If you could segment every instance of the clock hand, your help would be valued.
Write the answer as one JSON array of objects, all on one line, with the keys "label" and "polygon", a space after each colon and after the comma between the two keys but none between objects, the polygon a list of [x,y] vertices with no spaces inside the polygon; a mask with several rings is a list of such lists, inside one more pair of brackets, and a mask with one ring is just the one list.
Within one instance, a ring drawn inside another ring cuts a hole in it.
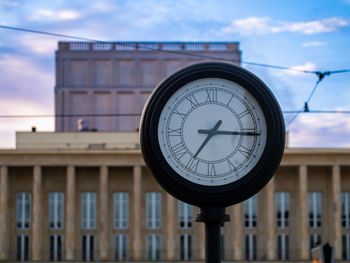
[{"label": "clock hand", "polygon": [[221,124],[222,122],[222,120],[219,120],[212,129],[208,130],[207,129],[208,133],[208,135],[201,145],[200,146],[196,153],[195,152],[194,158],[196,158],[201,151],[211,138],[211,137],[215,135],[215,132]]},{"label": "clock hand", "polygon": [[260,133],[250,132],[246,132],[230,131],[220,130],[216,130],[213,132],[210,130],[200,129],[199,128],[198,133],[210,134],[208,133],[215,135],[217,134],[222,135],[238,135],[255,136],[262,134]]}]

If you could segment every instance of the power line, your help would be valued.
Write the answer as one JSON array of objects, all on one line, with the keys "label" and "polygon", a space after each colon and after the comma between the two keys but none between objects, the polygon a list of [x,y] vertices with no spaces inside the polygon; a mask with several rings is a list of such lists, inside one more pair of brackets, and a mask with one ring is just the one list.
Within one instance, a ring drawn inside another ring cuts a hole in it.
[{"label": "power line", "polygon": [[[20,115],[15,115],[17,114],[9,115],[0,115],[0,118],[55,118],[64,118],[85,117],[139,117],[143,114],[139,113],[126,113],[124,114],[72,114],[62,115],[46,114],[42,114],[34,115],[36,114]],[[293,110],[289,110],[287,111],[283,111],[283,114],[288,114],[305,113],[326,114],[350,114],[350,109],[349,111],[345,110],[314,110],[306,112],[307,111]]]},{"label": "power line", "polygon": [[[182,51],[158,49],[150,46],[145,46],[142,48],[155,51],[162,52],[172,53],[203,58],[217,60],[232,62],[239,62],[243,64],[268,68],[276,69],[293,71],[298,72],[309,74],[314,74],[318,76],[318,79],[308,98],[305,102],[303,107],[299,110],[293,111],[287,111],[283,113],[288,114],[295,114],[288,122],[286,126],[288,127],[297,117],[301,113],[307,112],[316,113],[340,113],[347,114],[350,112],[344,111],[310,111],[309,107],[308,105],[320,83],[324,78],[326,76],[333,74],[345,73],[350,72],[350,69],[345,69],[330,71],[317,71],[301,70],[294,68],[289,67],[272,65],[260,63],[245,61],[233,61],[226,59],[204,55],[187,51],[186,52]],[[95,43],[110,44],[111,42],[97,40],[88,38],[69,35],[36,30],[17,27],[8,26],[0,25],[0,28],[25,32],[38,34],[42,34],[51,36],[67,38],[91,42]],[[0,115],[0,118],[49,118],[54,117],[58,118],[67,117],[107,117],[130,116],[139,116],[142,114],[98,114],[100,115],[92,114],[84,114],[80,115]],[[129,47],[134,47],[133,43],[127,43],[117,42],[116,45],[124,46]]]},{"label": "power line", "polygon": [[300,112],[301,113],[307,113],[324,114],[350,114],[350,110],[317,110],[301,111],[301,112],[296,110],[293,110],[289,111],[283,111],[284,114],[292,114]]},{"label": "power line", "polygon": [[341,72],[348,72],[344,70],[339,70],[337,71],[332,71],[320,72],[316,72],[317,77],[318,75],[318,79],[316,82],[308,98],[304,103],[304,106],[298,111],[295,114],[288,122],[286,126],[289,127],[290,125],[297,117],[301,112],[310,112],[309,105],[309,103],[313,96],[320,83],[324,78],[324,77],[329,76],[332,74],[340,73]]},{"label": "power line", "polygon": [[34,115],[36,114],[26,115],[0,115],[0,118],[53,118],[51,117],[60,118],[80,117],[126,117],[141,116],[141,113],[126,113],[124,114],[72,114],[62,115],[46,114],[42,114]]},{"label": "power line", "polygon": [[[309,74],[322,74],[339,73],[343,73],[350,72],[350,69],[344,69],[332,71],[320,72],[321,71],[300,70],[295,68],[289,67],[272,65],[261,63],[245,61],[233,61],[217,57],[209,56],[191,52],[187,52],[172,50],[161,50],[147,46],[143,49],[145,49],[162,52],[179,54],[183,55],[187,55],[197,57],[231,62],[239,62],[243,64],[268,68],[292,71]],[[0,25],[0,28],[25,32],[39,34],[49,35],[51,36],[67,38],[91,42],[108,44],[111,42],[106,41],[102,41],[88,38],[69,35],[44,31],[29,29],[18,27]],[[122,43],[120,42],[115,44],[122,46],[133,47],[130,43]]]},{"label": "power line", "polygon": [[37,30],[23,28],[17,27],[8,26],[0,25],[0,28],[11,30],[21,31],[26,32],[40,34],[48,35],[52,36],[68,38],[79,40],[95,42],[100,43],[105,43],[107,42],[95,40],[83,37],[80,37],[68,35],[58,33],[54,33],[45,31],[41,31]]}]

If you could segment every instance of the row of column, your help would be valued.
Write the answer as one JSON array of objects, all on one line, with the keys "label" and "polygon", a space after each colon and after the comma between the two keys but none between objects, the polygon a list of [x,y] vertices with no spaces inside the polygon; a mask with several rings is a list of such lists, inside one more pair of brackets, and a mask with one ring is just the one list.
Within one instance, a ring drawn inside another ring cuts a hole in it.
[{"label": "row of column", "polygon": [[[332,166],[331,187],[331,196],[332,210],[330,214],[330,218],[328,227],[329,237],[329,241],[330,245],[335,247],[335,259],[340,261],[341,257],[341,246],[342,248],[341,239],[341,202],[340,198],[341,190],[341,181],[340,166]],[[299,228],[298,230],[299,234],[300,254],[300,259],[305,260],[309,259],[309,243],[308,228],[309,230],[308,221],[308,201],[307,197],[308,187],[308,178],[307,167],[304,165],[299,167],[298,188],[299,189],[298,196],[298,203],[300,206],[299,214],[297,219]]]},{"label": "row of column", "polygon": [[[298,248],[300,260],[309,260],[308,211],[308,181],[307,166],[299,166],[297,201],[299,206],[296,216],[298,231]],[[66,260],[75,260],[74,252],[77,248],[75,239],[76,197],[76,178],[74,166],[67,166],[66,194],[65,250]],[[42,175],[40,166],[34,166],[33,171],[33,196],[32,241],[32,260],[43,260],[41,252],[42,242],[42,223],[43,215],[42,204]],[[333,208],[329,222],[330,244],[335,247],[335,259],[341,259],[341,210],[340,193],[341,179],[339,166],[332,166],[331,195]],[[143,259],[142,251],[143,247],[142,242],[141,230],[142,188],[142,166],[133,166],[133,193],[134,197],[133,210],[133,227],[132,231],[133,237],[133,243],[129,245],[133,251],[134,261]],[[99,206],[99,256],[101,260],[108,260],[108,188],[109,182],[107,166],[101,166],[100,171]],[[9,196],[8,181],[8,167],[2,166],[0,171],[0,260],[5,260],[9,258],[9,237],[8,200]],[[266,249],[267,259],[272,260],[276,259],[275,220],[274,179],[272,179],[265,188],[265,230]],[[176,257],[175,245],[176,239],[176,219],[174,215],[176,208],[176,200],[171,196],[167,194],[167,203],[166,216],[167,220],[166,229],[167,236],[166,243],[167,259],[173,261]],[[242,260],[243,228],[239,227],[242,220],[242,204],[236,204],[231,210],[231,223],[227,223],[233,227],[232,247],[234,251],[234,260]],[[204,259],[204,233],[203,228],[199,226],[200,257]]]},{"label": "row of column", "polygon": [[[100,260],[109,260],[108,249],[108,213],[109,209],[108,204],[108,187],[109,183],[108,168],[107,166],[101,166],[100,168],[99,201],[98,210],[99,240],[98,247]],[[67,183],[66,187],[67,209],[65,234],[66,242],[65,241],[66,260],[76,260],[74,252],[77,248],[75,238],[75,206],[76,202],[75,198],[76,196],[75,192],[76,186],[75,169],[72,165],[67,168]],[[140,212],[142,208],[141,201],[141,190],[142,170],[141,166],[133,166],[133,193],[134,197],[133,210],[133,227],[132,231],[133,235],[133,242],[131,245],[131,249],[133,249],[134,260],[142,260],[141,214]],[[34,256],[34,250],[33,253],[33,260],[37,260]]]},{"label": "row of column", "polygon": [[[299,251],[298,260],[309,260],[309,229],[308,206],[308,179],[307,166],[303,165],[299,166],[297,183],[298,187],[297,198],[298,210],[295,217],[297,228],[297,232],[299,236],[296,237],[298,241],[296,250]],[[331,184],[332,212],[328,227],[329,230],[330,244],[335,247],[335,260],[341,260],[341,234],[341,202],[340,198],[341,190],[341,183],[340,166],[332,166]],[[276,226],[274,218],[275,218],[275,201],[274,197],[275,189],[275,183],[273,178],[266,186],[263,191],[266,199],[264,203],[265,216],[264,221],[264,236],[267,260],[276,260]],[[233,249],[234,251],[233,260],[243,260],[244,255],[242,255],[243,247],[242,248],[243,236],[243,228],[237,227],[241,225],[242,216],[242,203],[233,206],[231,218],[233,228]]]},{"label": "row of column", "polygon": [[[76,213],[76,178],[74,166],[68,166],[66,177],[66,192],[65,196],[66,200],[65,237],[65,260],[76,260],[74,252],[78,249],[76,241],[76,227],[75,223]],[[32,261],[44,260],[41,248],[43,244],[42,221],[44,217],[42,207],[43,189],[41,167],[36,165],[33,169],[33,187],[32,193],[33,197],[32,228],[31,238],[32,242]],[[133,166],[133,215],[132,219],[133,227],[131,232],[133,236],[130,247],[133,251],[133,258],[135,261],[143,259],[143,253],[144,245],[142,241],[142,221],[140,212],[142,209],[142,166]],[[98,214],[99,238],[98,247],[100,260],[108,260],[108,213],[109,209],[108,204],[108,191],[109,179],[107,166],[100,166],[100,173]],[[8,260],[10,256],[9,253],[9,237],[10,232],[8,214],[8,200],[9,196],[8,179],[8,168],[3,165],[0,169],[0,260]],[[176,235],[176,219],[173,212],[176,211],[176,199],[167,194],[167,207],[166,214],[167,222],[166,226],[167,240],[166,247],[167,255],[167,259],[173,260],[177,257],[175,249]],[[204,259],[204,250],[200,253]],[[204,236],[202,236],[199,240],[204,240]]]},{"label": "row of column", "polygon": [[[44,217],[42,207],[42,175],[40,166],[33,167],[33,191],[32,233],[31,237],[32,241],[32,260],[43,260],[42,249],[43,240],[42,235],[42,221]],[[75,260],[75,256],[74,252],[76,248],[75,234],[76,228],[75,224],[76,212],[75,202],[76,194],[76,179],[74,166],[67,166],[66,194],[66,211],[65,234],[65,256],[66,260]],[[8,213],[8,200],[9,196],[8,177],[8,169],[5,165],[0,168],[0,256],[0,260],[8,260],[10,256],[9,253],[9,237],[10,233]],[[108,259],[108,167],[103,165],[100,169],[100,182],[99,217],[99,254],[101,260]],[[141,166],[135,166],[133,172],[134,186],[134,218],[134,240],[133,247],[135,260],[141,259],[141,248],[142,244],[141,239],[141,216],[139,212],[141,208]]]}]

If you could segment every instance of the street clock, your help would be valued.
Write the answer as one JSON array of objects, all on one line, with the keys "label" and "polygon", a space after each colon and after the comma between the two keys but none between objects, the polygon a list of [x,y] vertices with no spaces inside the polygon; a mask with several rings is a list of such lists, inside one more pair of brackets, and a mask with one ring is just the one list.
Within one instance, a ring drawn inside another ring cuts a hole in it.
[{"label": "street clock", "polygon": [[218,62],[203,62],[186,67],[169,76],[158,85],[151,95],[143,111],[140,129],[141,148],[145,162],[160,185],[171,194],[182,201],[201,207],[218,206],[224,207],[243,201],[256,193],[268,183],[280,162],[284,151],[285,131],[283,116],[277,101],[269,89],[258,77],[246,70],[233,64]]}]

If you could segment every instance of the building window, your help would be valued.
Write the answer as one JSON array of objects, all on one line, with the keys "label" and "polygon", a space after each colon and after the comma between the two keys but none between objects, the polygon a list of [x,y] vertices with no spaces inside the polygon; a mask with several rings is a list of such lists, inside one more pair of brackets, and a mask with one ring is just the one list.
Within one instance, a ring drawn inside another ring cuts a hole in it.
[{"label": "building window", "polygon": [[346,228],[350,228],[350,192],[342,192],[341,195],[341,207],[342,211],[341,213],[342,227]]},{"label": "building window", "polygon": [[118,193],[114,193],[114,227],[117,229],[127,229],[128,227],[128,223],[129,213],[128,208],[129,198],[128,193],[124,192],[120,192]]},{"label": "building window", "polygon": [[52,229],[61,229],[63,228],[64,220],[64,194],[59,192],[51,192],[53,193],[49,193],[49,227]]},{"label": "building window", "polygon": [[17,243],[16,246],[17,247],[16,256],[17,261],[29,261],[29,236],[27,235],[17,235],[16,242]]},{"label": "building window", "polygon": [[16,212],[17,210],[16,221],[17,229],[29,229],[30,227],[31,204],[31,193],[26,192],[16,193]]},{"label": "building window", "polygon": [[89,234],[87,234],[82,236],[82,260],[85,261],[94,261],[94,246],[95,248],[94,241],[94,236]]},{"label": "building window", "polygon": [[246,228],[256,228],[257,226],[257,195],[254,195],[254,196],[250,198],[244,202],[244,223]]},{"label": "building window", "polygon": [[152,261],[156,261],[160,260],[160,250],[161,240],[160,235],[156,234],[151,234],[147,235],[147,260]]},{"label": "building window", "polygon": [[115,235],[115,247],[114,251],[115,255],[115,260],[118,261],[127,261],[128,257],[128,235],[126,234],[117,234],[119,235]]},{"label": "building window", "polygon": [[257,260],[257,236],[254,234],[248,234],[246,235],[245,236],[245,256],[246,260]]},{"label": "building window", "polygon": [[193,224],[193,206],[188,204],[181,201],[178,202],[179,208],[179,226],[184,229],[191,228]]},{"label": "building window", "polygon": [[184,234],[180,235],[180,260],[185,261],[191,260],[192,258],[192,236],[188,234]]},{"label": "building window", "polygon": [[310,251],[313,247],[314,248],[322,244],[322,236],[319,234],[318,234],[314,233],[316,234],[311,234],[310,237]]},{"label": "building window", "polygon": [[322,196],[321,192],[309,192],[308,195],[308,199],[309,219],[309,226],[312,228],[318,228],[322,226]]},{"label": "building window", "polygon": [[275,194],[276,214],[276,219],[277,227],[280,228],[285,228],[289,227],[289,223],[290,203],[290,196],[289,192],[276,192]]},{"label": "building window", "polygon": [[92,192],[83,192],[81,195],[81,220],[82,228],[85,229],[95,229],[96,227],[96,194]]},{"label": "building window", "polygon": [[342,259],[345,260],[349,261],[350,259],[350,234],[345,234],[343,235],[342,236]]},{"label": "building window", "polygon": [[278,260],[289,260],[289,235],[285,234],[279,234],[277,237],[277,252]]},{"label": "building window", "polygon": [[148,192],[150,193],[146,193],[146,199],[147,219],[147,228],[152,229],[156,229],[161,227],[161,193],[155,192]]},{"label": "building window", "polygon": [[60,235],[50,235],[49,240],[50,249],[49,252],[49,257],[50,261],[62,261],[63,257],[62,253],[63,249],[62,248],[63,244],[62,243],[62,236]]}]

